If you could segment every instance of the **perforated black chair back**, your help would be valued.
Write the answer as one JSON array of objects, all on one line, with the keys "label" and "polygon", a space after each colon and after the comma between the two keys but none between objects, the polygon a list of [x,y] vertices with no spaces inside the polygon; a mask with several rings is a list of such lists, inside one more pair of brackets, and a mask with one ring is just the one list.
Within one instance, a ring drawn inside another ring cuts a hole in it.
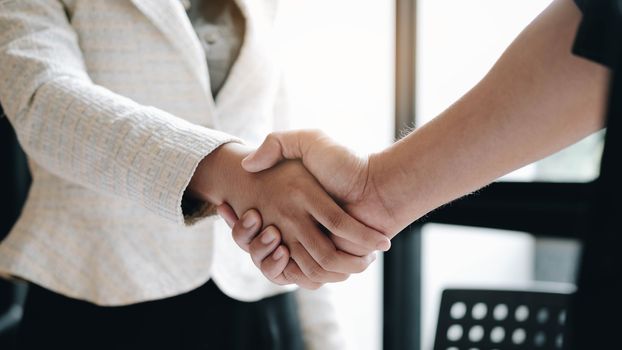
[{"label": "perforated black chair back", "polygon": [[488,290],[466,289],[448,289],[443,292],[435,340],[434,350],[468,350],[477,349],[481,350],[528,349],[566,349],[568,309],[571,294],[527,291]]}]

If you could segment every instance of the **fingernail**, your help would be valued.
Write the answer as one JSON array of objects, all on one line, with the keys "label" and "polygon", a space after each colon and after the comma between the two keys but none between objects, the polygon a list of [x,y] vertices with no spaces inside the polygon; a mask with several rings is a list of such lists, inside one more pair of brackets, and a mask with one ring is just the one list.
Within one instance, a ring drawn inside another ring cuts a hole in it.
[{"label": "fingernail", "polygon": [[278,248],[277,248],[273,254],[273,258],[274,260],[278,260],[283,257],[284,253],[284,249],[280,247]]},{"label": "fingernail", "polygon": [[390,240],[386,239],[388,240],[384,240],[377,244],[377,249],[385,252],[389,250],[391,246],[391,244]]},{"label": "fingernail", "polygon": [[249,229],[255,226],[256,222],[255,218],[251,215],[249,214],[245,214],[243,219],[242,224],[244,228]]},{"label": "fingernail", "polygon": [[253,151],[244,158],[242,159],[241,164],[243,165],[247,162],[251,161],[256,153],[257,152]]},{"label": "fingernail", "polygon": [[269,231],[262,235],[261,240],[262,243],[266,245],[267,245],[273,242],[276,238],[274,233]]},{"label": "fingernail", "polygon": [[377,259],[377,255],[374,253],[372,253],[368,255],[368,263],[372,264],[370,263],[374,262]]}]

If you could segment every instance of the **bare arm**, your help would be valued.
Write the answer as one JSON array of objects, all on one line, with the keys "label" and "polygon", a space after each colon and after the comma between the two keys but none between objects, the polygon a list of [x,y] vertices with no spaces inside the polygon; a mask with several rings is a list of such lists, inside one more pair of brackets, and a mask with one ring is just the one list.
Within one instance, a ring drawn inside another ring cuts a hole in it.
[{"label": "bare arm", "polygon": [[461,99],[435,119],[381,153],[373,156],[370,167],[372,183],[382,195],[386,208],[393,216],[398,227],[403,227],[433,209],[456,198],[480,188],[508,172],[547,156],[602,128],[609,72],[606,68],[572,55],[571,49],[581,15],[572,0],[556,0],[519,35],[483,80]]},{"label": "bare arm", "polygon": [[[435,119],[382,152],[370,156],[367,162],[357,162],[356,157],[317,132],[303,131],[273,134],[264,143],[257,152],[243,161],[245,170],[256,172],[270,167],[282,159],[301,158],[305,166],[331,194],[355,194],[346,207],[349,213],[392,238],[409,224],[437,207],[480,188],[503,175],[555,152],[602,128],[609,73],[606,68],[575,56],[570,52],[581,16],[572,0],[556,0],[519,35],[486,76],[469,92]],[[257,243],[256,232],[234,224],[234,235],[240,241],[252,241],[250,252],[258,261],[267,256],[269,250]],[[273,265],[267,264],[272,270],[261,265],[262,272],[279,273]],[[346,164],[335,172],[335,164]]]}]

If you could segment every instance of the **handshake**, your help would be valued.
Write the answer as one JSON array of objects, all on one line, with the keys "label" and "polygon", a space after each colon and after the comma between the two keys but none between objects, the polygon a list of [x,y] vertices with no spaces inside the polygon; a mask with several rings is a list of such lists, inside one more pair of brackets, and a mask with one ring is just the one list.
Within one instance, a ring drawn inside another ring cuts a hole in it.
[{"label": "handshake", "polygon": [[352,273],[362,272],[374,261],[376,250],[387,251],[390,247],[390,239],[404,227],[395,218],[388,193],[382,191],[382,164],[377,163],[379,154],[364,158],[357,156],[318,131],[295,131],[270,134],[257,150],[251,153],[245,146],[233,143],[221,146],[201,162],[189,187],[194,195],[218,206],[218,212],[232,228],[234,239],[239,246],[250,254],[254,263],[268,279],[278,284],[295,284],[308,289],[319,288],[323,283],[343,281]]},{"label": "handshake", "polygon": [[381,152],[366,158],[357,157],[316,130],[271,134],[254,153],[237,144],[225,144],[202,160],[189,186],[189,192],[204,201],[218,205],[220,213],[232,227],[236,243],[251,254],[254,262],[269,279],[280,284],[294,283],[307,288],[315,288],[323,283],[345,280],[349,274],[362,271],[372,262],[375,250],[389,250],[391,238],[408,224],[434,209],[486,185],[503,175],[555,152],[603,128],[610,70],[572,55],[571,50],[580,20],[580,13],[570,1],[553,3],[513,42],[493,68],[476,86],[440,115]]}]

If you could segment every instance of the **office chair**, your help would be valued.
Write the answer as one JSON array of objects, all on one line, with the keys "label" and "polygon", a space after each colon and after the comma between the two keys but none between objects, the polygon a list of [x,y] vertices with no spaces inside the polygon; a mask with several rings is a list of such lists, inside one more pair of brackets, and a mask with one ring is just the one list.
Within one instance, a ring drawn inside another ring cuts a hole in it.
[{"label": "office chair", "polygon": [[547,292],[532,290],[511,290],[455,289],[448,289],[443,292],[440,309],[435,340],[434,350],[509,349],[541,349],[562,350],[567,348],[569,307],[571,295],[568,291]]}]

